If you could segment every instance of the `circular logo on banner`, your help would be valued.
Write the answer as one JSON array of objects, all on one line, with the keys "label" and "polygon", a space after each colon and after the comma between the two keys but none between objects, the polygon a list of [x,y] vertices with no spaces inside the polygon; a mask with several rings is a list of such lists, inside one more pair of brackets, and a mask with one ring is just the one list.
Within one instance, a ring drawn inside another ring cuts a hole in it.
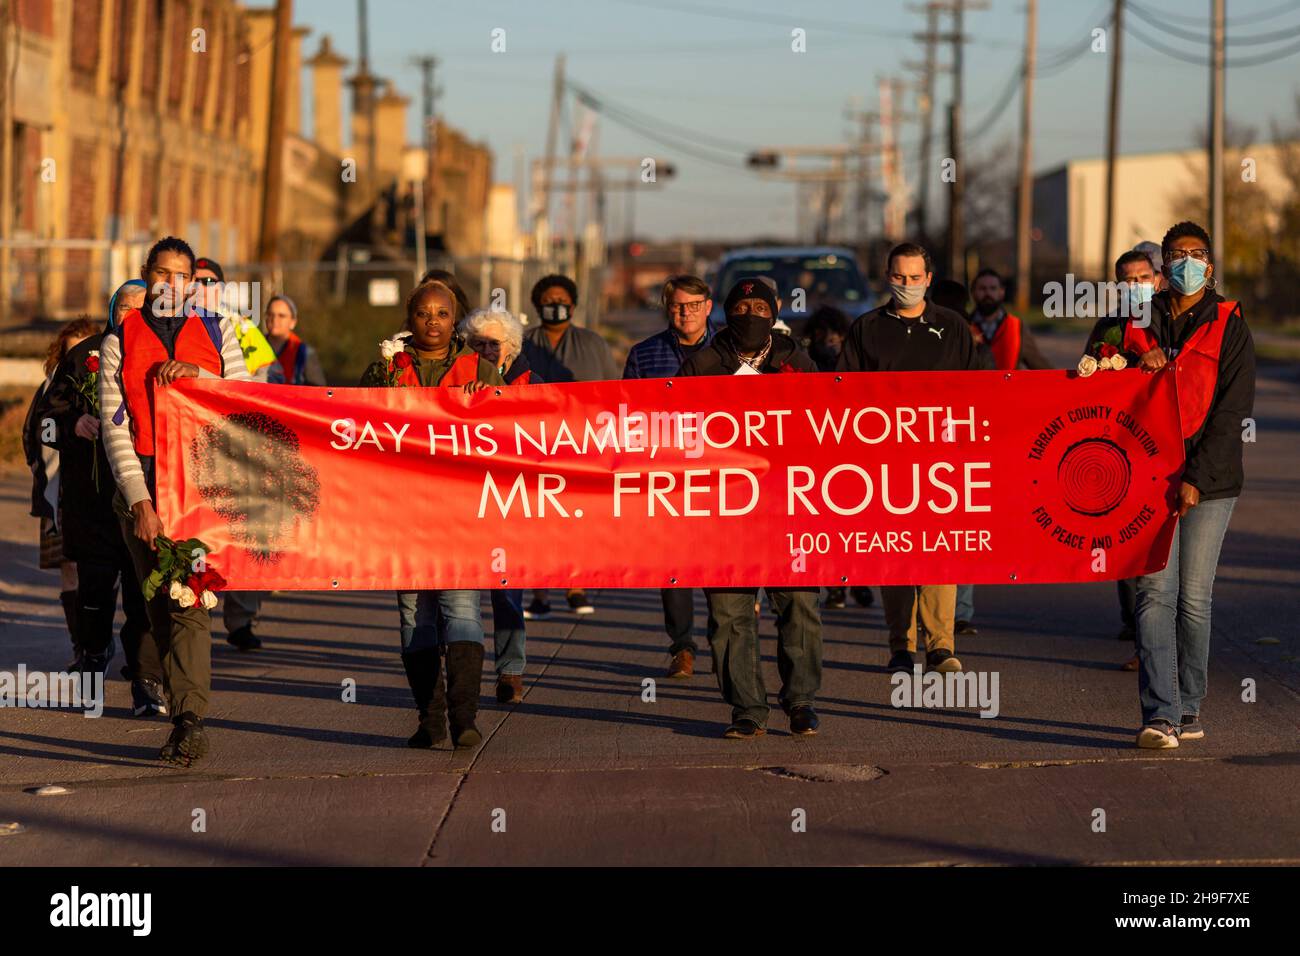
[{"label": "circular logo on banner", "polygon": [[1070,509],[1079,514],[1094,517],[1108,514],[1121,504],[1127,495],[1132,477],[1132,468],[1126,451],[1109,438],[1087,438],[1070,445],[1061,457],[1057,469],[1057,477],[1063,501]]}]

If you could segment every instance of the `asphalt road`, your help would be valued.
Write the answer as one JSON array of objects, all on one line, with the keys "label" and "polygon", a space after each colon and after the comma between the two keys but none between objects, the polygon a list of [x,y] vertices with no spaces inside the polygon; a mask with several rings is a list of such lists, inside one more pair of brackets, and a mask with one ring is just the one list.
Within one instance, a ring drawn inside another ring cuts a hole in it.
[{"label": "asphalt road", "polygon": [[[1234,515],[1220,568],[1205,739],[1162,754],[1133,748],[1138,716],[1135,675],[1117,669],[1131,649],[1115,639],[1117,613],[1111,585],[988,587],[977,590],[979,635],[957,643],[966,668],[1000,675],[1000,714],[988,720],[974,710],[897,709],[892,707],[880,608],[826,611],[822,733],[814,738],[791,738],[778,711],[767,737],[750,743],[720,739],[727,716],[703,653],[692,681],[662,680],[667,654],[656,592],[608,590],[595,595],[598,613],[582,620],[566,613],[530,626],[525,703],[510,709],[494,704],[489,666],[479,722],[487,741],[475,752],[412,752],[403,745],[415,722],[397,654],[396,611],[388,593],[277,594],[264,605],[264,650],[245,655],[214,639],[213,755],[196,773],[165,768],[154,760],[168,725],[129,717],[129,688],[114,674],[102,719],[28,708],[0,711],[0,864],[382,864],[939,864],[1300,862],[1300,481],[1300,384],[1293,369],[1272,368],[1260,379],[1258,442],[1247,450],[1248,487]],[[36,571],[35,520],[27,517],[28,484],[14,477],[0,483],[0,670],[61,668],[69,654],[53,573]],[[762,630],[769,690],[776,688],[772,618],[765,609]],[[1066,362],[1078,343],[1051,341],[1048,349]],[[341,700],[346,679],[356,680],[357,703]],[[1256,701],[1241,700],[1246,679],[1256,682]],[[68,791],[54,796],[31,792],[52,783]],[[643,696],[647,677],[656,681],[652,703]]]}]

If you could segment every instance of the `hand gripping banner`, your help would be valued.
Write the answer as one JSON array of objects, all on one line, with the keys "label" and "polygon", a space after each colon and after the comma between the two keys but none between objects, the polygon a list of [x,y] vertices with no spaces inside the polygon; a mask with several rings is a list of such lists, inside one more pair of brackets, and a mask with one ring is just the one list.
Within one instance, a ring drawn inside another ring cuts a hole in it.
[{"label": "hand gripping banner", "polygon": [[1085,582],[1133,576],[1165,566],[1175,525],[1172,508],[1184,460],[1173,375],[1125,370],[1080,378],[1069,372],[786,374],[487,388],[473,395],[445,388],[318,388],[190,379],[159,391],[158,505],[165,532],[174,539],[201,537],[231,588],[260,590],[538,587],[807,586],[852,584]]}]

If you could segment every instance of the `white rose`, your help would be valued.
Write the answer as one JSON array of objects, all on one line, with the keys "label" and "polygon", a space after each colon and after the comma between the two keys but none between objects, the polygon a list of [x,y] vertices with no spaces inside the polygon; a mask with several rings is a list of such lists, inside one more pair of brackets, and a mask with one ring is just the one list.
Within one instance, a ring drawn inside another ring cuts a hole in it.
[{"label": "white rose", "polygon": [[1122,370],[1127,367],[1127,362],[1123,355],[1118,353],[1111,357],[1111,370]]},{"label": "white rose", "polygon": [[200,603],[203,608],[210,611],[215,607],[218,601],[217,596],[210,590],[204,589],[200,597]]},{"label": "white rose", "polygon": [[1089,355],[1084,355],[1080,360],[1077,367],[1077,372],[1080,377],[1087,377],[1093,374],[1098,368],[1098,363],[1096,359]]},{"label": "white rose", "polygon": [[408,332],[403,332],[381,342],[380,347],[381,358],[386,362],[391,362],[394,356],[404,351],[405,339],[411,334]]},{"label": "white rose", "polygon": [[174,600],[179,598],[182,590],[183,586],[179,581],[172,581],[169,593],[169,597]]},{"label": "white rose", "polygon": [[1112,370],[1112,361],[1110,357],[1103,357],[1098,364],[1098,370]]},{"label": "white rose", "polygon": [[179,593],[176,598],[178,604],[183,608],[188,608],[194,606],[197,600],[197,597],[192,589],[187,586],[182,586]]}]

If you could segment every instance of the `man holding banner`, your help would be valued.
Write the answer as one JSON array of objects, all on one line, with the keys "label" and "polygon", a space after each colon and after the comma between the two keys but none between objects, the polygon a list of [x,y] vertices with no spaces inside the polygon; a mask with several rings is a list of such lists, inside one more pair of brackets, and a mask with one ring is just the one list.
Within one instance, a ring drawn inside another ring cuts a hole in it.
[{"label": "man holding banner", "polygon": [[[746,278],[735,283],[724,302],[726,325],[707,346],[689,355],[678,376],[749,375],[818,371],[816,365],[791,337],[773,329],[780,304],[772,284],[762,279]],[[724,700],[732,706],[732,721],[723,734],[729,739],[750,739],[765,734],[769,710],[761,666],[754,587],[737,588],[704,588],[710,616],[714,623],[710,636],[715,671]],[[789,717],[791,733],[806,736],[816,734],[819,722],[813,704],[822,676],[822,627],[817,601],[820,588],[768,588],[768,596],[777,615],[777,658],[782,687],[778,699]]]},{"label": "man holding banner", "polygon": [[[141,273],[147,285],[143,307],[125,314],[120,325],[106,334],[102,343],[99,389],[102,436],[119,493],[114,503],[139,581],[144,581],[155,569],[156,538],[167,533],[155,510],[156,489],[154,404],[156,392],[183,378],[251,379],[236,334],[228,318],[189,310],[186,297],[195,271],[195,254],[185,241],[168,236],[153,244]],[[185,608],[160,588],[148,605],[152,629],[161,651],[164,683],[175,728],[159,755],[163,761],[187,767],[206,756],[209,746],[203,724],[211,688],[210,614],[198,602]]]},{"label": "man holding banner", "polygon": [[[983,364],[964,316],[926,301],[925,295],[933,276],[929,253],[917,244],[906,242],[893,247],[887,258],[887,274],[892,296],[888,303],[859,317],[852,325],[839,360],[840,371],[884,371],[905,372],[978,370]],[[926,668],[940,672],[961,671],[961,663],[954,655],[954,621],[956,585],[926,585],[881,586],[882,602],[889,631],[891,656],[887,668],[892,672],[912,672],[917,644],[917,617],[927,633]]]}]

